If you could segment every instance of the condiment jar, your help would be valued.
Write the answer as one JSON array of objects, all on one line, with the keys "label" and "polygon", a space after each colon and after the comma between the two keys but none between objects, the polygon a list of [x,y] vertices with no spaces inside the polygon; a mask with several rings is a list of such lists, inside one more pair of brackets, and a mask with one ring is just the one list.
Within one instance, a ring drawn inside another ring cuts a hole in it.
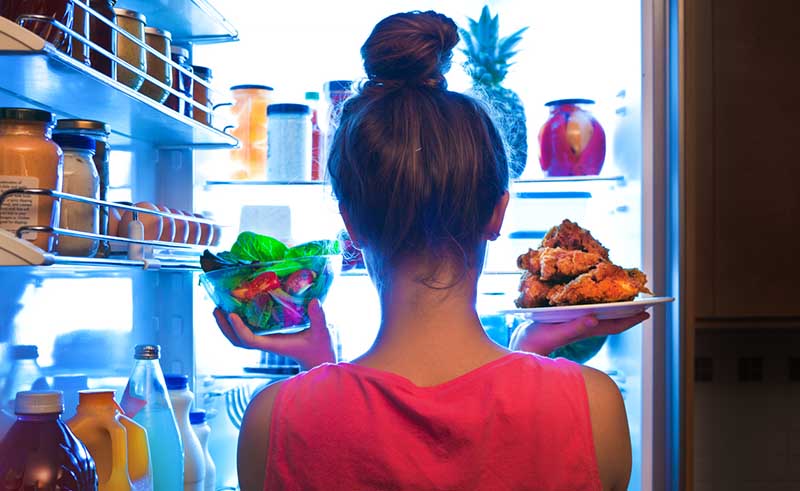
[{"label": "condiment jar", "polygon": [[[112,28],[93,15],[87,13],[83,8],[76,4],[74,8],[74,16],[73,29],[109,53],[114,54],[116,37],[113,32]],[[72,54],[73,58],[89,65],[94,69],[114,80],[116,73],[116,64],[106,55],[89,47],[73,37],[72,42]],[[113,10],[116,0],[83,0],[87,5],[108,20],[114,22],[115,15]]]},{"label": "condiment jar", "polygon": [[[16,23],[18,17],[29,15],[39,15],[48,17],[62,24],[72,30],[74,6],[72,0],[2,0],[0,4],[0,16],[7,18]],[[36,20],[27,20],[23,19],[21,25],[44,39],[64,53],[70,54],[71,37],[63,31],[50,23]]]},{"label": "condiment jar", "polygon": [[[109,163],[111,147],[109,143],[110,129],[108,124],[99,121],[74,119],[59,119],[54,130],[55,134],[66,134],[87,136],[95,140],[95,151],[93,159],[99,179],[99,200],[106,200],[109,183]],[[101,207],[99,215],[99,232],[104,235],[113,235],[117,232],[109,234],[108,223],[108,215],[109,211],[107,207]],[[99,246],[98,256],[104,257],[108,255],[108,244],[102,240]]]},{"label": "condiment jar", "polygon": [[[168,59],[170,58],[171,48],[171,32],[153,27],[145,27],[145,38],[146,44]],[[147,74],[168,87],[172,85],[172,68],[168,63],[152,54],[148,51],[146,55],[146,60]],[[167,90],[156,85],[145,79],[139,91],[143,94],[160,103],[164,102],[169,94]]]},{"label": "condiment jar", "polygon": [[[145,49],[122,35],[115,33],[116,43],[116,49],[115,53],[117,57],[143,72],[147,69],[145,53]],[[125,31],[137,39],[145,45],[145,29],[146,19],[144,15],[131,10],[114,8],[115,23],[120,29]],[[120,65],[116,69],[116,80],[137,91],[144,81],[144,77]]]},{"label": "condiment jar", "polygon": [[[13,188],[43,188],[61,191],[62,187],[63,157],[62,150],[51,138],[54,115],[45,111],[23,108],[0,108],[0,193]],[[59,219],[59,205],[57,201],[47,197],[21,194],[16,194],[6,199],[0,208],[0,228],[15,234],[20,227],[29,226],[57,226]],[[45,251],[53,251],[53,238],[51,234],[39,232],[26,232],[21,236]]]},{"label": "condiment jar", "polygon": [[270,104],[266,110],[269,116],[267,172],[268,181],[307,181],[311,179],[311,140],[312,132],[310,107],[302,104]]},{"label": "condiment jar", "polygon": [[267,108],[271,103],[273,88],[265,85],[249,85],[232,86],[230,90],[234,101],[230,108],[233,125],[231,135],[237,138],[240,144],[237,148],[231,150],[231,158],[234,169],[232,179],[239,179],[264,180],[266,175],[267,155],[267,141],[268,121]]},{"label": "condiment jar", "polygon": [[195,106],[193,110],[193,117],[195,120],[210,126],[212,121],[211,117],[211,113],[213,106],[213,101],[211,100],[209,88],[206,86],[211,84],[212,73],[211,69],[203,66],[193,66],[193,71],[196,77],[204,81],[206,85],[195,83],[193,90],[193,98],[195,102],[208,109],[208,112],[200,110]]},{"label": "condiment jar", "polygon": [[[192,100],[193,88],[193,78],[173,67],[172,70],[172,89]],[[189,117],[193,117],[193,106],[187,102],[170,93],[167,98],[165,104],[172,109]],[[171,48],[171,58],[173,62],[189,72],[193,71],[192,66],[188,63],[189,55],[188,49],[173,45]]]},{"label": "condiment jar", "polygon": [[[63,134],[57,134],[52,138],[63,149],[63,192],[95,199],[99,198],[99,178],[93,160],[95,149],[95,141],[87,136]],[[99,221],[98,206],[74,201],[67,199],[62,199],[59,227],[64,229],[97,234],[99,230]],[[97,252],[98,241],[65,235],[59,235],[57,239],[56,252],[64,256],[87,257],[93,256]]]}]

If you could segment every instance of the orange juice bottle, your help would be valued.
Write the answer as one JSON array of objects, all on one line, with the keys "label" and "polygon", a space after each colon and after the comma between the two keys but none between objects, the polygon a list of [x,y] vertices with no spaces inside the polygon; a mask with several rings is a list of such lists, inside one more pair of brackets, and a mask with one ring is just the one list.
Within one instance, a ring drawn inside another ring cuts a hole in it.
[{"label": "orange juice bottle", "polygon": [[99,481],[99,491],[153,491],[152,483],[149,451],[146,432],[142,427],[124,415],[114,399],[114,390],[86,390],[79,392],[79,403],[76,415],[66,423],[79,439],[84,442],[96,464]]}]

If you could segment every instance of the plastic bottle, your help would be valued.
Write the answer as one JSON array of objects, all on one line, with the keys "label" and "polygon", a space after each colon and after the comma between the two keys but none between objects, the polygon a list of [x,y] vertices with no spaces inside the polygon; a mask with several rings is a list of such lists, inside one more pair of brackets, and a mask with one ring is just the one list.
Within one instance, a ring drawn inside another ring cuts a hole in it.
[{"label": "plastic bottle", "polygon": [[182,489],[183,481],[183,452],[179,432],[159,362],[160,350],[159,345],[136,345],[135,350],[135,362],[132,373],[122,398],[121,406],[126,415],[146,429],[151,458],[154,491],[176,491]]},{"label": "plastic bottle", "polygon": [[203,491],[205,474],[205,457],[203,449],[197,436],[192,429],[189,418],[189,412],[195,396],[188,388],[188,377],[184,375],[167,375],[165,378],[170,397],[174,410],[176,419],[183,444],[184,454],[184,466],[183,471],[184,475],[183,486],[183,491]]},{"label": "plastic bottle", "polygon": [[191,411],[189,417],[192,428],[197,436],[205,457],[205,464],[204,491],[214,491],[216,488],[216,468],[208,448],[208,441],[211,430],[210,426],[207,422],[206,417],[206,412],[203,410]]},{"label": "plastic bottle", "polygon": [[318,181],[324,177],[320,172],[325,169],[321,168],[323,146],[321,129],[319,123],[318,108],[319,98],[319,92],[305,92],[305,97],[306,103],[310,106],[312,111],[311,116],[312,131],[311,144],[311,180]]},{"label": "plastic bottle", "polygon": [[13,363],[0,393],[0,408],[13,418],[14,414],[14,402],[15,396],[18,392],[32,390],[48,390],[49,386],[41,371],[37,361],[38,355],[38,347],[34,345],[13,345],[10,350],[10,357]]},{"label": "plastic bottle", "polygon": [[0,485],[2,489],[15,490],[49,490],[94,491],[98,489],[98,479],[95,465],[84,444],[79,441],[60,417],[64,406],[61,391],[24,391],[16,394],[15,410],[17,420],[0,444]]},{"label": "plastic bottle", "polygon": [[84,390],[79,393],[79,403],[76,416],[67,421],[67,425],[86,446],[96,464],[99,480],[99,491],[152,491],[152,485],[149,450],[145,429],[123,414],[121,408],[115,403],[113,390]]}]

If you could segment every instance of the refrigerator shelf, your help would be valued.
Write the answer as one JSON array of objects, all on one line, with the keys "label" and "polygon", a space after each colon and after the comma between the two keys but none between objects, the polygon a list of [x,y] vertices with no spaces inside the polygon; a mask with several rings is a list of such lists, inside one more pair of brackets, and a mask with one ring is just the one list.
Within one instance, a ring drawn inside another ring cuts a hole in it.
[{"label": "refrigerator shelf", "polygon": [[[573,184],[573,187],[579,187],[583,185],[593,185],[597,183],[613,185],[623,185],[625,182],[625,177],[621,175],[613,176],[580,176],[560,177],[529,179],[517,179],[511,180],[510,185],[517,187],[521,187],[531,185],[546,185]],[[204,183],[206,188],[226,186],[262,187],[271,186],[312,186],[329,185],[329,181],[287,181],[233,180],[209,180]]]},{"label": "refrigerator shelf", "polygon": [[125,0],[117,2],[116,7],[128,9],[144,14],[151,23],[170,32],[176,44],[188,43],[203,44],[220,43],[238,41],[238,31],[208,0]]}]

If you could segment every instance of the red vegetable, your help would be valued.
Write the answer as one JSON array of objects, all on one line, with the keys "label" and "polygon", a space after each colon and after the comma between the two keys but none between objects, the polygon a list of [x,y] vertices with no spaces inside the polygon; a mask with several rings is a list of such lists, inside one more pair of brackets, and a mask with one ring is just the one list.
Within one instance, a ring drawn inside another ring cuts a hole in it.
[{"label": "red vegetable", "polygon": [[231,295],[240,300],[250,301],[258,295],[264,293],[266,293],[276,288],[280,287],[280,282],[276,273],[269,271],[261,274],[252,280],[244,283],[238,288],[231,291]]},{"label": "red vegetable", "polygon": [[291,274],[284,282],[282,287],[288,294],[293,296],[300,295],[306,291],[313,283],[316,276],[312,270],[308,269],[302,269]]}]

